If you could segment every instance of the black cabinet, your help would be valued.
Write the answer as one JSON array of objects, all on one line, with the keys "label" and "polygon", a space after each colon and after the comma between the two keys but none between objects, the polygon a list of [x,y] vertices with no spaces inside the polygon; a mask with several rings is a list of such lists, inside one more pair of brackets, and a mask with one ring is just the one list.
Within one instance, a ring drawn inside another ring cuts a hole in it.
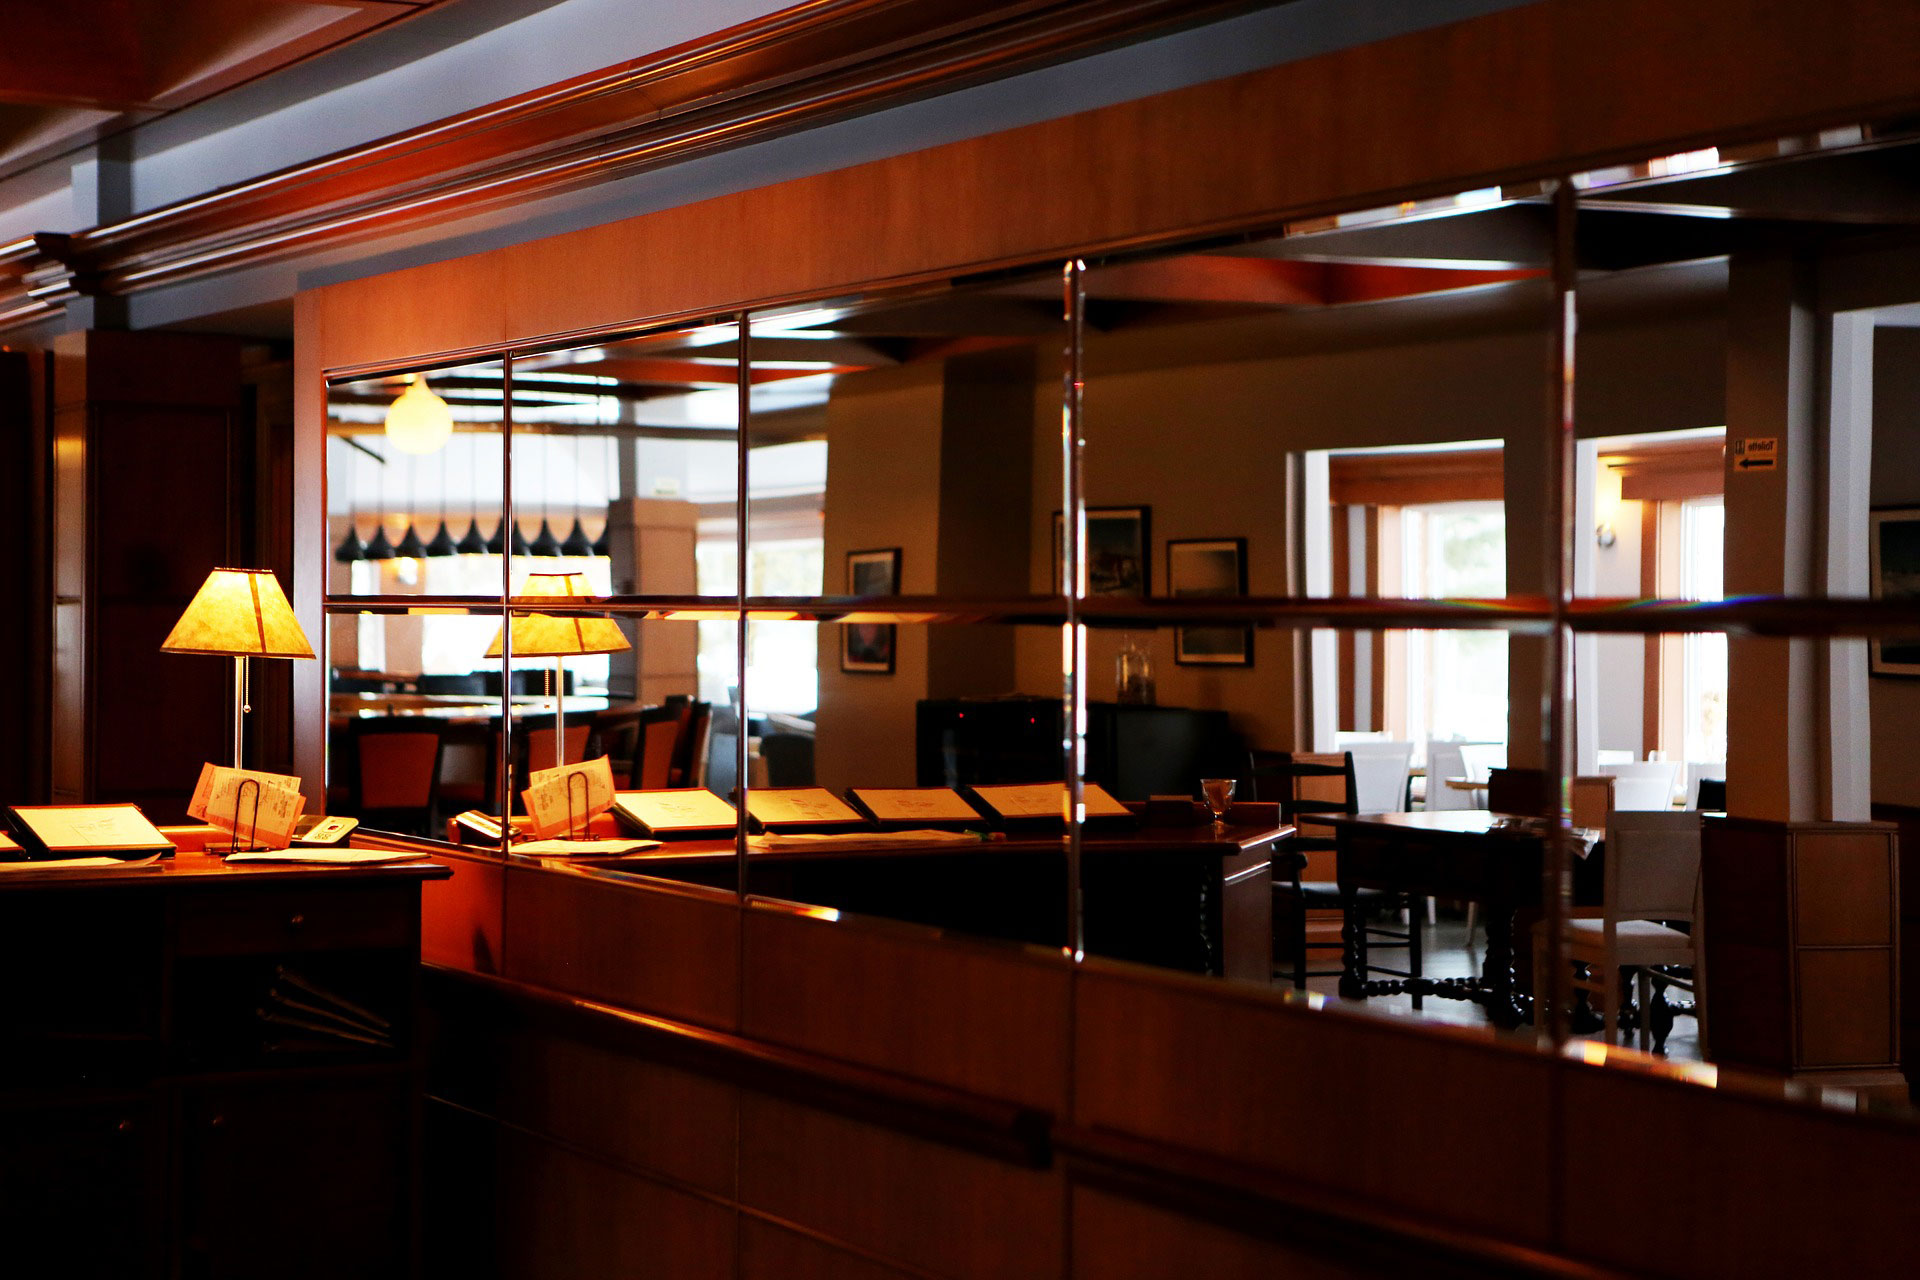
[{"label": "black cabinet", "polygon": [[[1198,795],[1200,777],[1243,777],[1247,772],[1246,743],[1231,726],[1226,711],[1098,702],[1089,704],[1085,775],[1121,800],[1143,800],[1152,795]],[[1031,697],[924,700],[917,705],[917,784],[924,786],[961,786],[1058,780],[1064,776],[1062,707],[1059,699]]]}]

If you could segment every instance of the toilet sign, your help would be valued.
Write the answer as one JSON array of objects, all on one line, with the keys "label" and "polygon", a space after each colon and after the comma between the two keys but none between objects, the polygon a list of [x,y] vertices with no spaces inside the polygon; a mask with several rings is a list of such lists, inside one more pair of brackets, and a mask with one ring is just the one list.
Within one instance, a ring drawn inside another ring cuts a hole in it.
[{"label": "toilet sign", "polygon": [[1733,443],[1732,463],[1737,473],[1775,470],[1778,462],[1777,437],[1750,437],[1736,439]]}]

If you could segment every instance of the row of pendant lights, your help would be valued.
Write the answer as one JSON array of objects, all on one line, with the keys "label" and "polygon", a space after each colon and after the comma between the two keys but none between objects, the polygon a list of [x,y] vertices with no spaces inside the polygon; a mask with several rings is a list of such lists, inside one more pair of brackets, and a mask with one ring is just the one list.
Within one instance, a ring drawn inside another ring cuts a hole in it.
[{"label": "row of pendant lights", "polygon": [[[476,517],[471,518],[468,531],[458,540],[453,539],[443,516],[435,536],[423,544],[411,522],[397,546],[388,540],[383,519],[371,541],[361,541],[355,521],[332,557],[342,563],[371,560],[438,558],[460,555],[501,555],[510,553],[515,556],[560,557],[608,556],[610,530],[605,526],[598,539],[588,540],[578,514],[566,539],[557,539],[544,515],[538,536],[529,543],[515,521],[510,530],[504,517],[490,539],[482,536]],[[385,438],[400,452],[417,455],[435,452],[449,441],[453,428],[452,413],[444,400],[429,389],[424,378],[415,376],[389,409],[384,425]]]},{"label": "row of pendant lights", "polygon": [[501,555],[510,553],[515,556],[568,557],[608,556],[609,552],[609,531],[604,528],[598,539],[589,540],[578,516],[565,540],[556,538],[547,520],[543,518],[539,534],[530,543],[515,523],[511,526],[503,519],[490,538],[483,536],[475,518],[467,531],[459,540],[453,539],[444,519],[433,539],[423,543],[411,523],[397,545],[388,540],[384,519],[371,540],[361,541],[356,523],[351,525],[346,536],[333,553],[334,560],[344,563],[367,560],[438,558],[459,555]]}]

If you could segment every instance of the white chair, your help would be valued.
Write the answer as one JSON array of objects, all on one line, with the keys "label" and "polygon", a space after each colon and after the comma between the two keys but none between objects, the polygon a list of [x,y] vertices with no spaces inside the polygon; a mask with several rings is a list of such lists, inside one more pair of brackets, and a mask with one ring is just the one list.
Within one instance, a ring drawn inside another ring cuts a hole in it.
[{"label": "white chair", "polygon": [[1413,743],[1403,741],[1361,740],[1348,743],[1344,748],[1353,756],[1356,784],[1356,802],[1360,813],[1399,812],[1406,809],[1407,786],[1410,775]]},{"label": "white chair", "polygon": [[1638,760],[1637,752],[1625,749],[1611,749],[1601,748],[1596,751],[1596,765],[1603,766],[1613,764],[1632,763]]},{"label": "white chair", "polygon": [[1507,749],[1505,743],[1462,743],[1459,748],[1465,776],[1474,781],[1488,781],[1492,769],[1507,767]]},{"label": "white chair", "polygon": [[1481,807],[1484,794],[1456,789],[1447,785],[1448,780],[1468,777],[1462,754],[1462,744],[1456,741],[1429,740],[1427,753],[1425,807],[1428,811],[1461,810]]},{"label": "white chair", "polygon": [[[1574,986],[1592,992],[1599,1003],[1608,1042],[1618,1042],[1619,984],[1622,969],[1637,970],[1641,1047],[1653,1047],[1651,967],[1682,966],[1695,969],[1695,981],[1669,977],[1665,980],[1693,990],[1703,1046],[1705,1041],[1704,991],[1698,979],[1694,938],[1659,921],[1694,921],[1700,860],[1700,819],[1696,813],[1616,810],[1609,819],[1604,857],[1604,907],[1599,918],[1573,918],[1567,922],[1571,960],[1586,967],[1585,977],[1575,976]],[[1543,925],[1534,926],[1535,974],[1545,974]]]},{"label": "white chair", "polygon": [[1680,763],[1669,761],[1645,761],[1627,763],[1599,765],[1600,772],[1615,778],[1614,808],[1618,810],[1671,810],[1680,772]]}]

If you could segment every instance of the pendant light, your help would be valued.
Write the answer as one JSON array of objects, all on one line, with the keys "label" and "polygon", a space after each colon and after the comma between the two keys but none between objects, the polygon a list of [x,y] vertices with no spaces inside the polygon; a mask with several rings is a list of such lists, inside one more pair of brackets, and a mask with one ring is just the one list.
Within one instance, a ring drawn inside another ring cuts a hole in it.
[{"label": "pendant light", "polygon": [[456,548],[458,554],[465,556],[478,556],[489,554],[488,541],[479,528],[477,522],[477,459],[478,447],[476,445],[468,450],[471,464],[469,468],[470,523],[468,531],[460,538]]},{"label": "pendant light", "polygon": [[453,425],[451,412],[446,402],[431,390],[422,376],[412,375],[406,388],[388,408],[384,423],[386,437],[396,450],[409,454],[427,454],[441,449],[451,436]]},{"label": "pendant light", "polygon": [[390,560],[395,558],[395,549],[387,537],[385,503],[385,477],[386,457],[376,454],[378,462],[382,469],[377,475],[378,479],[377,489],[378,519],[375,537],[367,543],[366,558],[370,560]]},{"label": "pendant light", "polygon": [[575,517],[569,534],[559,547],[563,556],[584,558],[592,555],[592,545],[585,535],[579,512],[580,501],[579,482],[580,471],[579,462],[579,443],[577,435],[573,440],[573,469],[575,508]]},{"label": "pendant light", "polygon": [[448,484],[447,449],[441,451],[441,480],[439,494],[439,509],[440,517],[437,532],[425,547],[425,555],[436,558],[451,557],[457,554],[457,547],[448,529],[446,518],[446,503]]},{"label": "pendant light", "polygon": [[591,553],[595,556],[604,558],[610,556],[611,502],[616,495],[613,488],[618,485],[619,480],[617,455],[614,448],[616,438],[610,434],[606,439],[608,447],[607,470],[605,474],[608,480],[609,490],[609,507],[600,534],[591,545]]},{"label": "pendant light", "polygon": [[408,461],[406,527],[401,541],[395,548],[396,558],[418,560],[425,557],[425,549],[415,529],[416,494],[414,465],[411,457]]},{"label": "pendant light", "polygon": [[541,448],[542,456],[542,521],[539,532],[529,548],[530,555],[552,558],[561,556],[561,547],[550,526],[548,510],[548,491],[550,484],[550,443],[542,436]]},{"label": "pendant light", "polygon": [[[343,486],[347,491],[349,514],[349,528],[343,540],[333,552],[334,561],[348,564],[367,559],[367,545],[360,539],[357,526],[357,512],[353,498],[353,484]],[[357,458],[349,454],[349,466],[345,478],[351,482],[357,463]]]}]

